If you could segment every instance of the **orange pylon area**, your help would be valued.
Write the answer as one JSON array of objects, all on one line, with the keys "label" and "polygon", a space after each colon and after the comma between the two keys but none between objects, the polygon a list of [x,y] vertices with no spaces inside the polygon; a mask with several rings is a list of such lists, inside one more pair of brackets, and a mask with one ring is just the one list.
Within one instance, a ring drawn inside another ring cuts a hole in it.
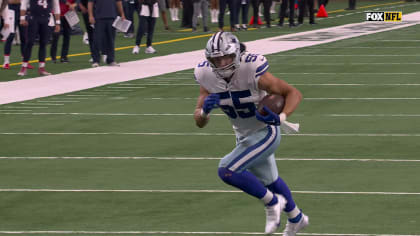
[{"label": "orange pylon area", "polygon": [[[250,20],[249,25],[253,25],[254,23],[254,16],[252,16]],[[257,22],[258,25],[262,25],[263,24],[259,16]]]},{"label": "orange pylon area", "polygon": [[324,6],[325,5],[321,5],[317,14],[316,17],[328,17],[327,11],[326,10]]}]

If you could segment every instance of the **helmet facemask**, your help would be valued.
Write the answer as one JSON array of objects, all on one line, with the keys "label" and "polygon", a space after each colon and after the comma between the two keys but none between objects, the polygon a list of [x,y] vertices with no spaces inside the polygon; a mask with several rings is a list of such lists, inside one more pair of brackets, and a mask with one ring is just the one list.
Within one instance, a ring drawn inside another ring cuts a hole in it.
[{"label": "helmet facemask", "polygon": [[[211,37],[208,42],[206,47],[205,54],[208,61],[214,72],[218,78],[225,79],[230,79],[233,75],[239,68],[240,62],[240,46],[239,41],[236,36],[229,32],[218,32]],[[225,56],[229,54],[232,58],[232,62],[228,65],[221,67],[217,67],[214,62],[214,58],[219,57]]]}]

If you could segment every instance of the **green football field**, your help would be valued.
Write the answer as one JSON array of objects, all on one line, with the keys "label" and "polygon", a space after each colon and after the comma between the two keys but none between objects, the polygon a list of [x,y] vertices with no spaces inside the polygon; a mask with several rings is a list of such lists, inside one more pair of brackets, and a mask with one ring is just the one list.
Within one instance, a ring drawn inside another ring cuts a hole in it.
[{"label": "green football field", "polygon": [[[212,114],[210,123],[203,129],[196,128],[192,115],[199,88],[194,81],[191,70],[110,85],[77,92],[10,104],[0,105],[0,235],[243,235],[262,234],[265,222],[264,208],[261,202],[223,183],[216,175],[219,159],[234,148],[235,138],[227,117],[217,110]],[[420,25],[275,54],[267,55],[271,73],[293,85],[302,92],[304,99],[289,121],[301,123],[301,132],[297,135],[284,135],[276,155],[279,173],[291,188],[298,206],[310,217],[310,226],[300,235],[338,235],[342,236],[387,235],[420,235],[420,79]],[[345,10],[346,2],[331,2],[327,9],[332,12],[329,18],[319,20],[315,28],[307,25],[294,29],[272,27],[238,33],[239,38],[244,41],[364,21],[364,11],[377,11],[397,10],[406,13],[420,11],[420,2],[362,1],[351,15]],[[155,48],[159,51],[158,56],[203,48],[210,34],[182,32],[177,23],[172,25],[172,32],[163,31],[160,23],[155,36]],[[69,64],[48,64],[46,68],[55,73],[75,70],[89,67],[89,55],[73,55]],[[122,62],[152,57],[144,54],[131,55],[130,41],[119,34],[117,59]],[[81,44],[81,36],[72,37],[71,54],[87,53],[87,46]],[[17,80],[18,63],[8,71],[0,70],[0,81]],[[287,219],[284,214],[280,234]]]}]

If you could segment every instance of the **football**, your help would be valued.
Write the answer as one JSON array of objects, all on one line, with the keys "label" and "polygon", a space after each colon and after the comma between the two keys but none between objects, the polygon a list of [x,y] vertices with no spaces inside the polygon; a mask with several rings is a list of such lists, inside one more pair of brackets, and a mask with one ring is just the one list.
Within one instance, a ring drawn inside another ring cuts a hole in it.
[{"label": "football", "polygon": [[259,103],[257,109],[260,114],[264,116],[268,114],[263,110],[264,105],[265,106],[269,108],[269,109],[275,113],[280,114],[283,110],[285,102],[285,98],[283,96],[274,94],[268,94],[270,95],[266,95]]}]

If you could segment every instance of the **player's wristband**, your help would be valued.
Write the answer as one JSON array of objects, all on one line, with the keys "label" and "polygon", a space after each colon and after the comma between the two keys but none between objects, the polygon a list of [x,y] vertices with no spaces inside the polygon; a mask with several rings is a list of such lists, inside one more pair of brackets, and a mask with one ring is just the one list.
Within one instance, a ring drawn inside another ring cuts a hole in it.
[{"label": "player's wristband", "polygon": [[286,120],[287,119],[287,115],[283,112],[279,114],[280,123],[281,122],[282,122]]},{"label": "player's wristband", "polygon": [[20,20],[26,20],[26,16],[20,16]]},{"label": "player's wristband", "polygon": [[205,113],[203,109],[201,109],[200,114],[200,116],[204,118],[208,118],[209,114]]},{"label": "player's wristband", "polygon": [[59,25],[60,23],[61,25],[61,21],[60,20],[56,20],[55,23]]}]

